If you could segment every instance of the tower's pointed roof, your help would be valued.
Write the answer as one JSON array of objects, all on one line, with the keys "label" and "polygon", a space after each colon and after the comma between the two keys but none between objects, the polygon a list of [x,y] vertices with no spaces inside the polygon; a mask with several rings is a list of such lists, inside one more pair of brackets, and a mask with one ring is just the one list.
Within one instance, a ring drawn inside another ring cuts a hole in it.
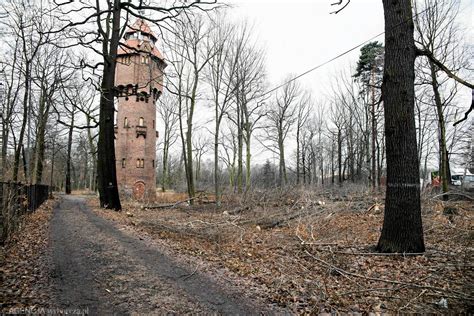
[{"label": "tower's pointed roof", "polygon": [[142,19],[143,18],[138,18],[131,27],[128,28],[125,33],[134,33],[138,31],[142,31],[141,32],[149,35],[156,39],[157,39],[156,35],[154,33],[151,29],[147,22]]},{"label": "tower's pointed roof", "polygon": [[146,34],[152,38],[151,42],[147,40],[140,39],[136,37],[132,37],[132,38],[125,36],[125,43],[121,42],[118,51],[118,55],[136,54],[140,51],[149,53],[158,58],[164,62],[164,59],[160,51],[156,48],[155,43],[157,39],[156,35],[153,32],[147,22],[140,18],[138,18],[125,32],[125,34],[130,34],[140,32]]}]

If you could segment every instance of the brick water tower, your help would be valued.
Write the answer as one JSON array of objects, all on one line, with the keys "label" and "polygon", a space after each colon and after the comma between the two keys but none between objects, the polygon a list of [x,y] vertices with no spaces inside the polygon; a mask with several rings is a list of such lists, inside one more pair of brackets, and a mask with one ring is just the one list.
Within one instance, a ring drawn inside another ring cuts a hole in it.
[{"label": "brick water tower", "polygon": [[162,92],[163,76],[163,71],[166,66],[163,58],[156,46],[157,38],[145,21],[139,19],[124,33],[124,41],[118,51],[115,82],[118,101],[117,123],[115,128],[116,144],[115,150],[116,157],[117,179],[120,192],[123,196],[129,196],[139,200],[153,200],[156,196],[156,176],[155,171],[156,149],[156,142],[158,135],[156,128],[156,102]]}]

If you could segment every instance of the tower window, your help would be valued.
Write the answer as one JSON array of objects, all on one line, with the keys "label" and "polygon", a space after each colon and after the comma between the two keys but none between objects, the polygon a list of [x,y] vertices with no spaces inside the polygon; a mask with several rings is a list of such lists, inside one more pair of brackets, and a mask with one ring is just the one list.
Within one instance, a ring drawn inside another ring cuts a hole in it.
[{"label": "tower window", "polygon": [[125,168],[126,166],[126,159],[124,158],[122,158],[122,168]]},{"label": "tower window", "polygon": [[139,119],[138,127],[139,126],[143,127],[144,125],[144,119],[145,118],[141,117]]},{"label": "tower window", "polygon": [[127,65],[130,65],[131,61],[131,60],[130,56],[125,56],[123,59],[123,63]]},{"label": "tower window", "polygon": [[124,119],[124,127],[127,127],[125,128],[129,127],[128,124],[128,119],[126,116]]},{"label": "tower window", "polygon": [[141,58],[141,63],[144,64],[148,64],[149,62],[149,56],[142,55]]},{"label": "tower window", "polygon": [[153,128],[155,128],[155,120],[153,120]]},{"label": "tower window", "polygon": [[155,168],[155,160],[152,160],[152,167]]},{"label": "tower window", "polygon": [[137,159],[136,167],[139,168],[144,168],[144,159]]}]

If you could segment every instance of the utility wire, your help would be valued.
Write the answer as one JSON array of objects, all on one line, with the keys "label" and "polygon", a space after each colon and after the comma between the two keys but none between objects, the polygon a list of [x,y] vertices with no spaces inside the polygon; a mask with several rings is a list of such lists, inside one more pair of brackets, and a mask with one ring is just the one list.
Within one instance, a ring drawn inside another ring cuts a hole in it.
[{"label": "utility wire", "polygon": [[[380,33],[345,51],[334,57],[308,70],[300,74],[281,84],[265,92],[261,95],[262,97],[267,95],[284,86],[324,66],[357,49],[367,43],[384,34],[386,32],[384,31]],[[426,8],[425,10],[419,12],[412,16],[412,20],[419,15],[437,6],[439,2],[435,2],[434,6]],[[400,26],[409,21],[408,19],[395,26],[391,29],[394,29]]]},{"label": "utility wire", "polygon": [[351,52],[365,44],[384,34],[386,32],[382,32],[361,43],[349,49],[330,59],[304,72],[281,84],[262,94],[262,96],[269,94],[274,91],[304,76],[309,73],[314,71],[319,68],[323,67],[324,65],[328,64],[341,57]]}]

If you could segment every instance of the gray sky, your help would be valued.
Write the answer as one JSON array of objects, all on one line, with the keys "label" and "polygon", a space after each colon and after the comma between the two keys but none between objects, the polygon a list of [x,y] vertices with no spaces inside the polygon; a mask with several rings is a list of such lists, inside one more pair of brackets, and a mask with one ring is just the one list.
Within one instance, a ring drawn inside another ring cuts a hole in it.
[{"label": "gray sky", "polygon": [[[325,62],[342,53],[369,40],[385,41],[383,35],[373,38],[384,31],[383,5],[381,0],[353,0],[340,14],[329,14],[337,8],[330,5],[336,0],[219,0],[232,6],[227,15],[237,22],[245,20],[253,27],[253,35],[260,47],[266,49],[266,67],[268,78],[269,89],[278,86],[288,74],[297,75]],[[330,93],[336,77],[342,72],[353,73],[360,51],[360,47],[340,58],[298,79],[300,84],[311,91],[317,104],[325,103]],[[474,0],[461,0],[460,5],[461,11],[457,21],[466,31],[465,39],[467,43],[474,43],[474,18],[473,14]],[[272,159],[272,154],[256,141],[252,141],[253,153],[252,164],[262,164],[268,158]],[[460,88],[459,95],[460,104],[470,106],[471,92],[468,88]],[[294,138],[291,134],[286,143],[286,154],[288,162],[293,159]],[[199,115],[197,125],[207,126],[208,115]]]},{"label": "gray sky", "polygon": [[[291,73],[297,75],[325,62],[338,55],[370,39],[384,31],[384,22],[382,0],[353,0],[344,10],[337,14],[329,14],[337,8],[330,5],[335,0],[296,0],[292,1],[252,0],[232,0],[226,2],[234,5],[229,14],[237,20],[246,19],[253,27],[254,34],[261,46],[266,49],[269,89],[279,85],[287,75]],[[353,70],[360,53],[360,47],[334,61],[298,79],[302,86],[312,91],[313,96],[318,103],[323,102],[330,93],[331,85],[339,72],[343,71],[348,72]],[[458,22],[465,31],[465,43],[474,43],[474,21],[473,8],[474,0],[461,0],[460,5],[461,12],[458,16]],[[470,106],[471,90],[461,86],[458,97],[459,103],[466,107]],[[254,159],[253,163],[263,163],[268,156],[262,152]],[[287,152],[290,156],[293,141],[290,136]],[[384,42],[384,35],[371,39]],[[263,148],[254,148],[258,151]]]},{"label": "gray sky", "polygon": [[[336,7],[329,5],[336,0],[276,0],[234,0],[229,2],[233,4],[232,15],[246,19],[254,26],[254,30],[263,47],[267,50],[267,68],[271,87],[278,85],[288,73],[299,74],[330,59],[343,52],[371,38],[384,31],[383,5],[381,0],[353,0],[344,10],[337,14],[330,14]],[[312,89],[317,97],[322,93],[328,92],[328,81],[339,72],[348,68],[356,63],[359,55],[359,48],[343,57],[303,77],[300,81],[304,86]],[[459,16],[458,22],[468,30],[466,36],[466,42],[474,43],[474,23],[473,6],[474,0],[461,0],[460,8],[463,10]],[[466,90],[462,93],[470,98],[470,91]],[[383,35],[374,39],[383,42]]]}]

